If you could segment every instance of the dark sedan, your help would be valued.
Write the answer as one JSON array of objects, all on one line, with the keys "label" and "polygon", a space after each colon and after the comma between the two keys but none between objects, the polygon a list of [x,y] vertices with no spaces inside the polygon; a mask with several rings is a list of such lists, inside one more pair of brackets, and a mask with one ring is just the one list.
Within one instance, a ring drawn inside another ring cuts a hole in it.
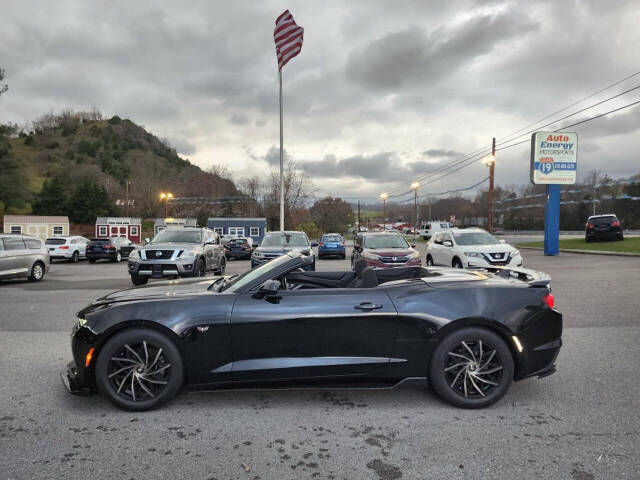
[{"label": "dark sedan", "polygon": [[135,246],[128,238],[120,237],[113,237],[109,238],[105,238],[91,239],[86,246],[86,257],[90,263],[94,263],[98,260],[105,259],[114,262],[119,262],[123,259],[128,258]]},{"label": "dark sedan", "polygon": [[585,229],[585,241],[588,242],[600,239],[611,239],[622,240],[624,239],[621,224],[617,217],[611,213],[606,215],[589,216]]},{"label": "dark sedan", "polygon": [[252,247],[247,238],[234,238],[227,241],[224,246],[225,257],[228,259],[250,259],[252,254]]},{"label": "dark sedan", "polygon": [[87,395],[99,391],[120,408],[131,410],[150,410],[171,399],[185,386],[192,390],[207,390],[216,388],[321,386],[325,388],[351,386],[391,387],[409,378],[425,379],[444,401],[463,408],[483,408],[502,398],[513,380],[550,375],[555,371],[555,361],[561,347],[562,315],[555,309],[547,275],[527,270],[496,267],[471,271],[443,268],[410,267],[376,270],[359,262],[356,271],[312,272],[303,269],[313,259],[297,252],[291,252],[242,275],[175,281],[116,292],[99,299],[79,312],[72,334],[73,360],[61,377],[70,392]]}]

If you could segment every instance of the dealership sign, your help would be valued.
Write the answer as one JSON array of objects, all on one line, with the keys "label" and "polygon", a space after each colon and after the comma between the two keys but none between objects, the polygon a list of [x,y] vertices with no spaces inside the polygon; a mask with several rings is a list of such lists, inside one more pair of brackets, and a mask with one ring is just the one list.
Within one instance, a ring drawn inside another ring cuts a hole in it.
[{"label": "dealership sign", "polygon": [[531,142],[531,182],[535,184],[575,184],[577,169],[577,134],[569,132],[537,132],[532,135]]}]

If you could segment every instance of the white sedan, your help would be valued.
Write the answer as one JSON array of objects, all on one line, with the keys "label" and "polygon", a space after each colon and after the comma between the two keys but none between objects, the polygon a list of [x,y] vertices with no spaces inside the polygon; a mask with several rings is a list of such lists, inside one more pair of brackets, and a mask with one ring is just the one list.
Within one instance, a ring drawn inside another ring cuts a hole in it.
[{"label": "white sedan", "polygon": [[504,240],[499,240],[484,230],[475,228],[442,231],[435,234],[427,244],[427,250],[426,261],[427,265],[440,265],[458,268],[482,268],[492,266],[503,266],[518,267],[523,266],[523,260],[519,251],[511,245],[506,244]]}]

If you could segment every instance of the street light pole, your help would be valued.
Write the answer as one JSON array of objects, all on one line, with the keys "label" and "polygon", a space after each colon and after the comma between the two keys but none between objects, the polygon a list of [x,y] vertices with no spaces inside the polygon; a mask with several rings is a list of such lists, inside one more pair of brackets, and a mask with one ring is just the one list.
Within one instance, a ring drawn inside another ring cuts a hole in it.
[{"label": "street light pole", "polygon": [[384,223],[383,230],[386,231],[386,201],[388,198],[388,194],[386,193],[382,193],[380,196],[381,199],[383,199],[383,221]]},{"label": "street light pole", "polygon": [[417,194],[420,184],[417,182],[412,182],[411,187],[414,191],[414,217],[415,221],[413,231],[413,242],[415,245],[416,241],[416,231],[418,224],[417,198]]},{"label": "street light pole", "polygon": [[489,176],[488,207],[488,230],[491,234],[493,231],[494,201],[494,169],[496,157],[495,154],[496,140],[494,136],[492,143],[492,151],[491,156],[484,159],[483,162],[487,167],[488,165],[490,171]]},{"label": "street light pole", "polygon": [[168,202],[170,198],[174,198],[173,194],[171,193],[161,193],[160,196],[160,198],[165,200],[165,219],[168,218]]}]

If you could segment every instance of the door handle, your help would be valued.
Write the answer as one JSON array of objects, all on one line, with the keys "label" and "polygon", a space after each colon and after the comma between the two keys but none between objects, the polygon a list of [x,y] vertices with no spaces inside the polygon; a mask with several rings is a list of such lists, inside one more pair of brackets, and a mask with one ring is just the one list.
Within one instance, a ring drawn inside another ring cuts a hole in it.
[{"label": "door handle", "polygon": [[381,309],[383,306],[379,304],[374,304],[370,302],[364,302],[359,305],[354,306],[355,309],[364,310],[368,310]]}]

